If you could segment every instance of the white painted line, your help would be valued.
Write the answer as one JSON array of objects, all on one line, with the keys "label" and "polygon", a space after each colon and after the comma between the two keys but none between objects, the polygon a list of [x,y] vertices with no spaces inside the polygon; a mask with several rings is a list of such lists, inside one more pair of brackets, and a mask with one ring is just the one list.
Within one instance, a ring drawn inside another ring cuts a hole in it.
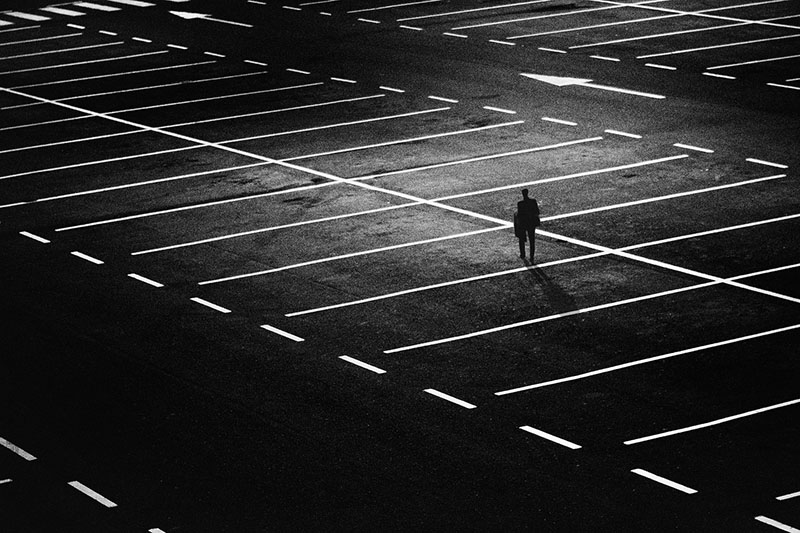
[{"label": "white painted line", "polygon": [[381,22],[377,20],[371,19],[361,18],[356,19],[361,22],[373,24],[381,24]]},{"label": "white painted line", "polygon": [[106,498],[95,491],[89,488],[83,484],[77,481],[73,481],[68,483],[69,486],[71,486],[86,495],[105,506],[105,507],[112,508],[117,506],[117,504]]},{"label": "white painted line", "polygon": [[507,114],[517,114],[517,112],[512,110],[501,108],[490,106],[483,106],[483,109],[494,111]]},{"label": "white painted line", "polygon": [[[208,285],[237,280],[252,277],[265,275],[304,267],[318,264],[374,254],[410,247],[419,246],[442,241],[462,238],[484,233],[506,229],[506,226],[487,228],[458,234],[450,235],[379,248],[329,257],[258,271],[198,282],[198,285]],[[421,203],[429,203],[426,201],[420,200]]]},{"label": "white painted line", "polygon": [[405,25],[400,25],[399,28],[415,31],[423,31],[423,28]]},{"label": "white painted line", "polygon": [[794,54],[796,55],[785,56],[756,60],[744,62],[728,64],[707,67],[707,70],[712,70],[742,66],[764,63],[768,62],[779,61],[789,59],[795,59],[800,57],[800,54]]},{"label": "white painted line", "polygon": [[293,6],[283,5],[282,8],[285,9],[295,11],[301,11],[302,9],[298,7]]},{"label": "white painted line", "polygon": [[719,419],[704,423],[669,431],[664,432],[657,434],[630,440],[623,442],[628,445],[636,444],[674,435],[688,432],[708,427],[751,416],[765,412],[793,405],[800,404],[800,399],[797,399],[785,402],[753,410]]},{"label": "white painted line", "polygon": [[622,61],[618,58],[596,55],[590,55],[590,57],[595,59],[609,61],[614,62],[618,62]]},{"label": "white painted line", "polygon": [[793,86],[775,83],[767,83],[766,85],[774,87],[781,88],[796,90],[800,90],[800,87]]},{"label": "white painted line", "polygon": [[151,7],[155,5],[149,2],[138,0],[106,0],[106,1],[137,7]]},{"label": "white painted line", "polygon": [[731,80],[735,80],[737,78],[733,76],[714,73],[708,72],[703,72],[702,75],[718,78]]},{"label": "white painted line", "polygon": [[210,308],[223,313],[230,313],[231,310],[213,303],[201,298],[197,297],[192,297],[190,300]]},{"label": "white painted line", "polygon": [[677,70],[677,67],[670,66],[652,63],[646,63],[645,66],[648,67],[666,70],[673,71]]},{"label": "white painted line", "polygon": [[789,331],[800,328],[800,324],[792,326],[785,327],[754,334],[730,339],[661,355],[603,368],[588,372],[567,377],[502,391],[494,393],[497,396],[501,396],[554,385],[571,381],[579,380],[598,375],[628,368],[683,355],[712,349],[723,346],[747,341],[766,336],[783,333]]},{"label": "white painted line", "polygon": [[571,126],[576,126],[579,124],[578,123],[570,121],[563,120],[549,117],[542,117],[541,120],[554,123]]},{"label": "white painted line", "polygon": [[132,37],[132,40],[135,41],[146,43],[152,43],[153,41],[149,39],[138,37]]},{"label": "white painted line", "polygon": [[782,531],[789,533],[800,533],[800,529],[793,527],[762,515],[754,517],[756,518],[754,519],[760,522],[771,526]]},{"label": "white painted line", "polygon": [[371,371],[377,374],[382,374],[386,373],[386,371],[377,367],[345,355],[338,357],[343,360],[353,364]]},{"label": "white painted line", "polygon": [[402,3],[398,4],[387,5],[378,7],[366,8],[354,10],[347,11],[348,14],[353,14],[357,13],[373,11],[390,9],[394,9],[403,7],[407,7],[431,3],[437,3],[443,0],[421,0],[419,1]]},{"label": "white painted line", "polygon": [[260,326],[261,328],[287,338],[296,342],[302,342],[305,340],[298,336],[294,335],[282,330],[272,326],[264,324]]},{"label": "white painted line", "polygon": [[158,288],[164,287],[164,285],[151,279],[145,277],[135,273],[131,273],[127,275],[132,278]]},{"label": "white painted line", "polygon": [[690,488],[686,486],[657,475],[645,470],[636,468],[630,471],[639,475],[688,494],[693,494],[698,492],[694,489]]},{"label": "white painted line", "polygon": [[98,259],[78,251],[72,251],[70,255],[83,259],[96,265],[101,265],[105,263]]},{"label": "white painted line", "polygon": [[26,231],[21,231],[20,234],[34,240],[44,244],[49,244],[51,241],[39,236]]},{"label": "white painted line", "polygon": [[749,162],[768,166],[778,168],[785,169],[790,168],[786,165],[753,158],[747,158],[746,161]]},{"label": "white painted line", "polygon": [[4,479],[0,480],[0,485],[5,484],[11,483],[12,481],[12,479],[8,478],[6,479]]},{"label": "white painted line", "polygon": [[29,39],[18,41],[12,41],[8,42],[0,43],[0,47],[5,46],[10,46],[22,44],[26,44],[45,41],[53,40],[76,37],[77,36],[82,36],[84,33],[76,33],[64,34],[53,36],[33,39]]},{"label": "white painted line", "polygon": [[[800,34],[793,34],[791,35],[738,42],[688,49],[659,53],[649,54],[635,57],[638,59],[642,59],[682,54],[715,49],[746,45],[771,41],[787,39],[800,37]],[[799,55],[761,60],[751,62],[739,63],[735,65],[730,65],[711,67],[711,69],[716,68],[725,68],[729,66],[736,66],[749,64],[768,61],[773,61],[791,58],[800,57]]]},{"label": "white painted line", "polygon": [[296,69],[292,68],[286,68],[285,70],[289,72],[306,75],[310,75],[311,73],[307,71],[303,70]]},{"label": "white painted line", "polygon": [[81,1],[77,2],[73,2],[72,5],[100,11],[109,12],[118,11],[121,9],[116,7],[99,4],[88,2]]},{"label": "white painted line", "polygon": [[386,86],[380,86],[379,88],[383,90],[386,90],[391,92],[400,93],[405,93],[405,90],[400,89]]},{"label": "white painted line", "polygon": [[[63,48],[55,50],[36,52],[12,56],[0,57],[0,61],[38,56],[77,51],[91,49],[115,46],[125,44],[123,40],[115,42],[106,43],[70,48]],[[10,72],[5,72],[2,74],[7,74]]]},{"label": "white painted line", "polygon": [[458,100],[443,97],[435,96],[432,95],[427,97],[430,99],[450,103],[458,103]]},{"label": "white painted line", "polygon": [[355,84],[358,82],[357,81],[350,79],[335,77],[331,77],[330,80],[350,84]]},{"label": "white painted line", "polygon": [[0,438],[0,446],[4,447],[26,460],[31,461],[36,460],[36,457],[19,447],[13,444],[9,441],[1,437]]},{"label": "white painted line", "polygon": [[519,429],[546,439],[571,449],[575,450],[581,448],[581,446],[566,440],[530,426],[521,426]]},{"label": "white painted line", "polygon": [[247,59],[249,60],[244,60],[245,63],[247,63],[259,66],[267,66],[267,64],[262,62],[251,60]]},{"label": "white painted line", "polygon": [[714,153],[714,150],[709,149],[680,143],[674,143],[673,146],[684,149],[696,151],[706,153]]},{"label": "white painted line", "polygon": [[550,0],[531,0],[533,1],[520,2],[502,5],[480,8],[469,9],[457,11],[453,11],[444,13],[439,13],[426,15],[397,19],[398,22],[411,20],[415,20],[440,17],[444,17],[479,12],[488,10],[505,9],[533,4],[543,3]]},{"label": "white painted line", "polygon": [[468,35],[463,34],[459,34],[450,32],[443,32],[443,34],[442,35],[459,38],[463,38],[464,39],[468,38]]},{"label": "white painted line", "polygon": [[434,389],[425,389],[424,393],[425,392],[443,399],[465,408],[469,409],[473,409],[477,407],[476,405],[467,402],[446,394]]},{"label": "white painted line", "polygon": [[205,50],[204,55],[221,58],[225,58],[226,56],[222,54],[212,52],[208,51],[206,51]]},{"label": "white painted line", "polygon": [[[5,150],[0,150],[0,154],[18,152],[38,149],[77,143],[86,142],[123,136],[141,133],[144,131],[129,131],[92,137],[81,138],[38,145],[33,145],[16,148]],[[10,108],[0,108],[0,110],[5,110]]]},{"label": "white painted line", "polygon": [[182,50],[188,50],[188,47],[180,45],[172,44],[167,44],[167,47]]},{"label": "white painted line", "polygon": [[[152,528],[148,530],[148,533],[166,533],[166,532],[159,528]],[[254,2],[253,0],[249,0],[249,2],[254,3],[261,3],[259,2]]]},{"label": "white painted line", "polygon": [[489,39],[488,43],[489,42],[508,46],[516,46],[516,43],[501,40],[493,39]]},{"label": "white painted line", "polygon": [[40,8],[40,11],[43,11],[65,16],[70,16],[74,17],[81,16],[85,15],[85,13],[64,8],[60,7],[49,6],[49,7]]},{"label": "white painted line", "polygon": [[110,31],[104,30],[100,30],[98,33],[111,36],[118,36],[118,33]]},{"label": "white painted line", "polygon": [[777,500],[782,501],[794,498],[800,496],[800,491],[792,493],[776,497]]},{"label": "white painted line", "polygon": [[67,24],[67,26],[75,29],[79,29],[84,30],[85,28],[85,27],[80,25],[69,23],[71,24]]},{"label": "white painted line", "polygon": [[[14,25],[12,24],[14,23],[3,20],[0,20],[0,27],[5,26]],[[16,30],[16,28],[12,30],[0,30],[0,33],[4,33],[7,31],[12,31]]]},{"label": "white painted line", "polygon": [[617,130],[606,129],[604,132],[610,134],[626,137],[637,139],[641,139],[642,137],[641,135],[629,133]]},{"label": "white painted line", "polygon": [[3,72],[2,75],[11,74],[25,73],[35,71],[56,69],[77,66],[82,66],[90,64],[108,62],[143,57],[153,55],[158,55],[168,53],[168,51],[164,50],[162,51],[158,51],[107,58],[83,61],[71,63],[63,63],[61,64],[27,68]]},{"label": "white painted line", "polygon": [[37,22],[40,22],[49,20],[51,18],[39,15],[30,14],[23,12],[11,11],[7,11],[2,13],[5,17],[6,16]]},{"label": "white painted line", "polygon": [[544,47],[539,47],[538,50],[548,52],[562,54],[567,54],[567,52],[563,50],[550,48]]}]

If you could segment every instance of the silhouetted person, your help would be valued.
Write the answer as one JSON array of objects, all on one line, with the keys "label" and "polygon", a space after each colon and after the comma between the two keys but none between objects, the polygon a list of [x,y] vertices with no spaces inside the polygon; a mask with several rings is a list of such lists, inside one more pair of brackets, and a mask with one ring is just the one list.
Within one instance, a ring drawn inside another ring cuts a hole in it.
[{"label": "silhouetted person", "polygon": [[526,239],[530,239],[530,256],[531,262],[533,262],[535,253],[535,228],[540,225],[540,212],[536,199],[529,198],[529,193],[528,189],[522,189],[523,200],[518,202],[517,213],[515,214],[514,221],[515,234],[519,240],[520,257],[525,259],[525,245]]}]

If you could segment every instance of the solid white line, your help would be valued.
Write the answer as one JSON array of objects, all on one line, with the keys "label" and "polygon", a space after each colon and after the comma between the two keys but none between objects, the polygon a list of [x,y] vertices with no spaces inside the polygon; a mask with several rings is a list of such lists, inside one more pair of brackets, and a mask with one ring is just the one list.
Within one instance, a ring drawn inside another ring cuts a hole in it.
[{"label": "solid white line", "polygon": [[0,480],[0,484],[7,484],[12,482],[12,479],[8,478],[6,479],[4,479]]},{"label": "solid white line", "polygon": [[448,401],[465,408],[469,409],[473,409],[477,407],[476,405],[467,402],[446,394],[434,389],[426,389],[423,391],[430,394],[440,398]]},{"label": "solid white line", "polygon": [[771,526],[782,531],[789,533],[800,533],[800,529],[798,529],[775,520],[762,515],[754,517],[756,518],[754,519],[760,522]]},{"label": "solid white line", "polygon": [[516,46],[516,43],[501,40],[493,39],[489,39],[488,42],[509,46]]},{"label": "solid white line", "polygon": [[[24,58],[61,53],[83,50],[107,47],[125,44],[123,40],[115,42],[106,43],[70,48],[63,48],[54,50],[24,54],[12,56],[0,57],[0,61],[5,60]],[[8,74],[8,72],[4,72],[1,74]]]},{"label": "solid white line", "polygon": [[698,147],[696,146],[679,143],[674,143],[673,146],[680,148],[707,153],[714,153],[714,150]]},{"label": "solid white line", "polygon": [[20,234],[44,244],[49,244],[51,241],[39,236],[26,231],[21,231]]},{"label": "solid white line", "polygon": [[403,29],[406,29],[414,31],[423,31],[423,29],[419,27],[418,27],[403,25],[398,26]]},{"label": "solid white line", "polygon": [[72,251],[71,254],[72,255],[85,260],[92,263],[96,265],[101,265],[105,263],[98,259],[78,251]]},{"label": "solid white line", "polygon": [[382,374],[386,373],[386,371],[377,367],[345,355],[346,356],[340,356],[339,358],[345,361],[349,362],[353,364],[371,371],[377,374]]},{"label": "solid white line", "polygon": [[261,328],[287,338],[296,342],[302,342],[305,340],[298,336],[294,335],[282,330],[272,326],[265,324],[260,326]]},{"label": "solid white line", "polygon": [[432,95],[427,97],[430,99],[450,103],[458,103],[458,100],[443,97],[435,96]]},{"label": "solid white line", "polygon": [[502,9],[546,2],[550,0],[533,0],[531,1],[521,2],[509,4],[488,7],[456,11],[412,17],[397,19],[398,22],[405,21],[441,17],[464,14],[490,10]]},{"label": "solid white line", "polygon": [[800,328],[800,324],[797,325],[780,328],[735,338],[669,353],[603,368],[584,373],[539,383],[493,393],[497,396],[501,396],[577,380],[645,364],[678,356],[712,349],[723,346],[747,341],[766,336],[783,333],[789,331]]},{"label": "solid white line", "polygon": [[670,66],[652,63],[646,63],[645,66],[653,68],[661,69],[666,70],[673,71],[677,70],[677,67]]},{"label": "solid white line", "polygon": [[9,441],[1,437],[0,438],[0,445],[4,447],[26,460],[31,461],[36,460],[36,457],[19,447],[13,444]]},{"label": "solid white line", "polygon": [[163,54],[169,52],[166,50],[160,50],[162,51],[157,51],[130,55],[83,61],[72,63],[67,63],[37,67],[28,68],[11,71],[0,72],[1,75],[24,73],[36,71],[63,68],[77,66],[82,66],[95,63],[107,62],[142,57],[146,56]]},{"label": "solid white line", "polygon": [[36,22],[40,22],[50,20],[49,17],[21,12],[13,11],[7,11],[2,13],[4,16],[8,16],[31,21]]},{"label": "solid white line", "polygon": [[53,6],[48,7],[40,8],[41,11],[50,12],[56,14],[67,16],[71,16],[76,17],[85,15],[85,13]]},{"label": "solid white line", "polygon": [[776,497],[776,499],[782,501],[786,500],[800,496],[800,491],[792,493]]},{"label": "solid white line", "polygon": [[164,285],[160,283],[135,273],[131,273],[127,275],[132,278],[157,288],[164,287]]},{"label": "solid white line", "polygon": [[[538,47],[538,50],[548,52],[562,54],[567,54],[567,52],[563,50],[550,48],[546,47]],[[511,38],[510,36],[509,39]]]},{"label": "solid white line", "polygon": [[[701,51],[739,46],[785,39],[800,37],[800,34],[794,34],[792,35],[737,42],[711,46],[680,50],[668,52],[658,53],[636,56],[636,59],[642,59],[672,55],[676,55]],[[720,67],[711,67],[714,68],[722,68]],[[746,65],[750,63],[742,63]],[[789,56],[792,57],[799,57],[797,56]]]},{"label": "solid white line", "polygon": [[405,93],[405,90],[395,88],[386,86],[380,86],[379,88],[383,90],[386,90],[392,92],[401,93]]},{"label": "solid white line", "polygon": [[606,133],[637,139],[641,139],[642,137],[641,135],[633,134],[621,131],[608,129],[603,131]]},{"label": "solid white line", "polygon": [[554,123],[571,126],[577,126],[578,124],[579,123],[548,117],[542,117],[541,120]]},{"label": "solid white line", "polygon": [[582,448],[581,446],[566,440],[530,426],[521,426],[519,429],[546,439],[566,447],[574,450]]},{"label": "solid white line", "polygon": [[622,61],[618,58],[596,55],[592,55],[589,57],[596,59],[614,62],[619,62]]},{"label": "solid white line", "polygon": [[38,38],[34,39],[29,39],[18,41],[13,41],[2,43],[0,43],[0,47],[38,42],[68,38],[70,38],[83,35],[83,33],[73,33],[69,34],[63,34],[54,36]]},{"label": "solid white line", "polygon": [[138,7],[151,7],[155,5],[149,2],[145,2],[140,0],[105,0],[111,2],[116,3]]},{"label": "solid white line", "polygon": [[517,112],[512,110],[501,108],[490,106],[483,106],[483,109],[494,111],[507,114],[517,114]]},{"label": "solid white line", "polygon": [[[293,264],[275,268],[252,272],[199,282],[198,285],[207,285],[264,275],[324,263],[390,251],[404,248],[417,246],[454,239],[457,239],[479,234],[506,229],[506,226],[501,226],[457,234],[406,243],[330,257]],[[429,202],[420,200],[421,204],[423,202],[427,204]]]},{"label": "solid white line", "polygon": [[463,34],[459,34],[450,32],[443,32],[442,35],[465,39],[468,38],[468,35]]},{"label": "solid white line", "polygon": [[223,313],[230,313],[231,310],[213,303],[201,298],[197,297],[192,297],[190,300],[210,308]]},{"label": "solid white line", "polygon": [[72,481],[67,484],[71,486],[86,495],[105,506],[105,507],[112,508],[117,506],[117,504],[101,495],[95,491],[89,488],[83,484],[77,481]]},{"label": "solid white line", "polygon": [[358,82],[355,80],[350,79],[335,77],[331,77],[330,79],[334,81],[351,84],[355,84]]},{"label": "solid white line", "polygon": [[753,163],[760,164],[777,168],[785,169],[789,168],[787,165],[775,163],[763,160],[752,158],[747,158],[746,161]]},{"label": "solid white line", "polygon": [[421,4],[436,3],[443,0],[422,0],[420,1],[389,5],[378,7],[367,8],[347,11],[348,14],[353,14],[357,13],[373,11],[389,9],[419,5]]},{"label": "solid white line", "polygon": [[119,11],[120,8],[87,2],[81,1],[71,3],[71,4],[79,7],[83,7],[100,11],[110,12],[115,11]]},{"label": "solid white line", "polygon": [[707,70],[711,70],[743,66],[762,63],[769,62],[778,61],[788,59],[794,59],[800,57],[800,54],[795,54],[797,55],[784,56],[744,62],[707,67]]},{"label": "solid white line", "polygon": [[708,427],[751,416],[765,412],[793,405],[800,404],[800,399],[796,399],[790,401],[784,402],[770,406],[753,410],[719,419],[704,423],[669,431],[664,432],[657,434],[630,440],[623,442],[628,445],[636,444],[674,435],[688,432]]},{"label": "solid white line", "polygon": [[767,83],[766,85],[774,87],[781,88],[796,90],[800,90],[800,87],[786,85],[782,84],[774,83]]},{"label": "solid white line", "polygon": [[733,76],[707,72],[703,72],[702,75],[719,78],[731,80],[735,80],[737,78]]},{"label": "solid white line", "polygon": [[688,487],[679,483],[675,482],[642,469],[637,468],[630,471],[639,475],[688,494],[692,494],[697,493],[697,490]]}]

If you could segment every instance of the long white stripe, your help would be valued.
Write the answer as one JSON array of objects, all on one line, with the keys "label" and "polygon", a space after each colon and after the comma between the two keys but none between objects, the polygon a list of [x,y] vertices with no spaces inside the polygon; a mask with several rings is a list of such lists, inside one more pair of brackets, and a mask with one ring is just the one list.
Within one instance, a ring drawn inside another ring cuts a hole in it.
[{"label": "long white stripe", "polygon": [[800,57],[800,54],[795,54],[797,55],[783,56],[763,59],[729,64],[720,65],[709,67],[707,67],[707,70],[712,70],[735,67],[744,66],[769,62],[778,61],[789,59],[794,59]]},{"label": "long white stripe", "polygon": [[100,44],[81,46],[83,47],[65,48],[55,50],[31,53],[12,56],[0,57],[0,61],[7,60],[25,58],[44,55],[63,53],[96,48],[115,46],[124,44],[124,41],[118,41],[116,42],[104,43]]},{"label": "long white stripe", "polygon": [[566,447],[574,450],[582,448],[581,446],[564,439],[538,429],[534,428],[530,426],[521,426],[519,429],[559,444]]},{"label": "long white stripe", "polygon": [[85,13],[68,9],[65,9],[60,7],[48,6],[49,7],[40,8],[41,11],[50,12],[56,14],[75,17],[80,16],[84,16]]},{"label": "long white stripe", "polygon": [[792,493],[776,497],[777,500],[782,501],[800,496],[800,491]]},{"label": "long white stripe", "polygon": [[190,300],[202,305],[210,308],[222,313],[231,313],[231,310],[208,301],[202,298],[198,297],[191,297]]},{"label": "long white stripe", "polygon": [[9,441],[1,437],[0,438],[0,446],[2,446],[28,461],[36,460],[36,457],[19,447],[15,445]]},{"label": "long white stripe", "polygon": [[716,425],[766,412],[777,409],[793,405],[800,404],[800,399],[797,399],[761,408],[699,424],[674,430],[664,432],[657,434],[630,440],[623,442],[628,445],[636,444],[687,432],[705,428]]},{"label": "long white stripe", "polygon": [[[596,24],[578,27],[572,27],[564,29],[547,31],[506,37],[510,40],[514,40],[544,36],[596,29],[622,25],[626,25],[678,17],[683,16],[676,14],[670,14],[630,20],[626,20],[609,23]],[[554,17],[559,15],[550,15]],[[572,46],[568,48],[576,48]]]},{"label": "long white stripe", "polygon": [[69,486],[71,486],[86,495],[105,506],[105,507],[112,508],[117,506],[117,504],[93,490],[78,481],[73,481],[68,483]]},{"label": "long white stripe", "polygon": [[414,20],[443,17],[492,10],[503,9],[547,2],[551,0],[533,0],[531,1],[521,2],[495,6],[464,10],[441,13],[397,19],[396,21],[399,22]]},{"label": "long white stripe", "polygon": [[30,21],[39,22],[50,20],[50,18],[44,16],[22,12],[12,11],[6,11],[2,13],[3,15]]},{"label": "long white stripe", "polygon": [[420,0],[420,1],[389,5],[384,6],[367,8],[347,11],[348,14],[353,14],[357,13],[375,11],[379,10],[394,9],[396,8],[413,6],[422,4],[435,3],[441,2],[443,0]]},{"label": "long white stripe", "polygon": [[29,232],[25,231],[21,231],[20,234],[29,238],[37,241],[44,244],[49,244],[50,242],[49,240]]},{"label": "long white stripe", "polygon": [[72,6],[73,5],[80,7],[102,11],[110,12],[115,11],[119,11],[120,8],[98,4],[90,2],[78,1],[80,2],[73,2]]},{"label": "long white stripe", "polygon": [[160,283],[146,277],[133,273],[127,275],[132,278],[152,286],[158,288],[164,287],[164,285]]},{"label": "long white stripe", "polygon": [[63,34],[54,36],[23,40],[19,41],[15,41],[0,43],[0,47],[5,46],[17,45],[21,44],[25,44],[37,42],[70,38],[83,35],[83,33],[79,33]]},{"label": "long white stripe", "polygon": [[672,488],[688,494],[692,494],[697,493],[697,490],[691,488],[645,470],[636,468],[630,471],[632,472]]},{"label": "long white stripe", "polygon": [[340,356],[339,358],[350,363],[366,369],[371,371],[377,374],[382,374],[386,373],[386,371],[370,364],[366,363],[354,358],[344,355],[346,356]]},{"label": "long white stripe", "polygon": [[151,7],[156,5],[152,3],[139,0],[106,0],[106,1],[137,7]]},{"label": "long white stripe", "polygon": [[638,56],[635,59],[646,59],[656,57],[658,57],[683,54],[716,49],[733,47],[765,42],[795,38],[800,37],[800,34],[794,34],[790,35],[745,41],[742,41],[731,43],[686,49],[660,53],[649,54]]},{"label": "long white stripe", "polygon": [[760,522],[771,526],[787,533],[800,533],[800,529],[793,527],[770,518],[763,515],[754,517],[756,518],[754,519]]},{"label": "long white stripe", "polygon": [[477,407],[477,406],[468,402],[459,399],[447,394],[434,389],[425,389],[424,393],[425,392],[460,406],[469,409],[473,409]]},{"label": "long white stripe", "polygon": [[82,66],[90,64],[115,61],[161,54],[168,53],[170,52],[167,50],[158,51],[122,56],[83,61],[71,63],[66,63],[21,69],[10,71],[0,72],[0,75],[16,74],[44,70],[63,68],[75,66]]}]

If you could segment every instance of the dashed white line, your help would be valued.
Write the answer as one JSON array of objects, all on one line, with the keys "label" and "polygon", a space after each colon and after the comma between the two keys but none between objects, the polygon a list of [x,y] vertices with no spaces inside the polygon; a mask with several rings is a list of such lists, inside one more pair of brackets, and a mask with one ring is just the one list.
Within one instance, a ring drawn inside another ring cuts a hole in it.
[{"label": "dashed white line", "polygon": [[432,95],[431,95],[427,98],[434,100],[441,101],[449,103],[458,103],[458,100]]},{"label": "dashed white line", "polygon": [[451,32],[443,32],[442,36],[443,35],[452,37],[465,39],[468,38],[468,35],[455,33]]},{"label": "dashed white line", "polygon": [[492,106],[483,106],[483,110],[484,109],[491,111],[494,111],[507,114],[517,114],[517,112],[516,111]]},{"label": "dashed white line", "polygon": [[582,448],[581,446],[564,439],[538,429],[534,428],[530,426],[521,426],[519,429],[538,436],[566,447],[574,450]]},{"label": "dashed white line", "polygon": [[567,52],[563,50],[550,48],[544,47],[538,47],[538,50],[548,52],[562,54],[567,54]]},{"label": "dashed white line", "polygon": [[167,44],[166,46],[170,48],[182,50],[188,50],[188,47],[180,45],[174,44]]},{"label": "dashed white line", "polygon": [[333,81],[350,84],[355,84],[358,82],[355,80],[345,78],[335,77],[334,77],[329,78]]},{"label": "dashed white line", "polygon": [[706,153],[714,153],[714,150],[709,149],[695,146],[681,143],[674,143],[673,146],[684,149],[701,152]]},{"label": "dashed white line", "polygon": [[496,44],[504,45],[509,46],[516,46],[516,43],[511,42],[502,40],[493,39],[489,39],[488,43],[489,42]]},{"label": "dashed white line", "polygon": [[468,402],[459,399],[447,394],[431,388],[423,390],[427,393],[445,400],[465,408],[470,409],[475,409],[477,406]]},{"label": "dashed white line", "polygon": [[104,506],[110,508],[116,507],[117,504],[93,490],[88,487],[82,483],[78,481],[73,481],[68,483],[68,485],[76,489],[85,495],[88,496]]},{"label": "dashed white line", "polygon": [[100,30],[98,33],[105,35],[114,36],[118,36],[118,33],[106,30]]},{"label": "dashed white line", "polygon": [[776,163],[771,162],[759,159],[751,158],[747,158],[746,161],[749,162],[763,165],[778,168],[785,169],[789,168],[787,165]]},{"label": "dashed white line", "polygon": [[0,480],[0,485],[5,484],[11,483],[12,481],[12,479],[8,478],[6,479],[4,479]]},{"label": "dashed white line", "polygon": [[28,461],[36,460],[36,457],[19,447],[15,445],[9,441],[1,437],[0,438],[0,446],[3,446],[17,455]]},{"label": "dashed white line", "polygon": [[189,299],[190,300],[202,305],[210,308],[222,313],[230,313],[231,310],[213,303],[198,297],[194,297]]},{"label": "dashed white line", "polygon": [[26,231],[21,231],[20,234],[24,236],[44,244],[48,244],[52,242],[47,239]]},{"label": "dashed white line", "polygon": [[356,19],[361,22],[372,24],[381,24],[381,22],[377,20],[371,19],[361,18]]},{"label": "dashed white line", "polygon": [[344,356],[340,356],[339,358],[350,363],[366,369],[371,371],[377,374],[382,374],[386,373],[386,371],[377,367],[346,355]]},{"label": "dashed white line", "polygon": [[703,72],[702,75],[718,78],[730,80],[734,80],[737,78],[736,77],[728,75],[721,74],[708,72]]},{"label": "dashed white line", "polygon": [[411,17],[397,19],[398,22],[412,20],[416,20],[430,18],[443,17],[490,10],[502,9],[540,3],[548,2],[550,0],[532,0],[530,1],[513,3],[509,4],[480,8],[462,10]]},{"label": "dashed white line", "polygon": [[289,72],[306,75],[310,75],[311,73],[308,71],[298,69],[290,68],[289,68],[284,69],[288,72]]},{"label": "dashed white line", "polygon": [[641,135],[635,134],[630,133],[617,130],[616,130],[607,129],[603,132],[619,136],[627,137],[637,139],[641,139],[642,137]]},{"label": "dashed white line", "polygon": [[132,40],[135,41],[146,43],[152,43],[153,41],[149,39],[138,37],[132,37]]},{"label": "dashed white line", "polygon": [[247,59],[249,60],[244,60],[245,63],[247,63],[259,66],[268,66],[267,64],[259,61],[251,60]]},{"label": "dashed white line", "polygon": [[391,92],[400,93],[404,93],[407,91],[400,89],[387,86],[380,86],[379,88],[383,90],[386,90]]},{"label": "dashed white line", "polygon": [[615,62],[619,62],[622,61],[618,58],[606,56],[596,55],[590,55],[591,58],[601,60]]},{"label": "dashed white line", "polygon": [[221,58],[225,58],[226,56],[222,54],[217,53],[208,51],[205,51],[204,54],[209,56]]},{"label": "dashed white line", "polygon": [[758,516],[754,519],[760,522],[771,526],[782,531],[789,533],[800,533],[800,529],[798,529],[788,525],[762,515]]},{"label": "dashed white line", "polygon": [[687,494],[692,494],[697,493],[697,490],[691,488],[658,475],[652,473],[646,470],[637,468],[630,471],[631,472],[652,480]]},{"label": "dashed white line", "polygon": [[800,404],[800,399],[796,399],[777,404],[726,417],[708,422],[695,425],[648,436],[629,440],[624,442],[625,446],[649,441],[708,427],[747,417],[777,409],[793,405]]},{"label": "dashed white line", "polygon": [[422,4],[435,3],[441,2],[443,0],[419,0],[421,1],[410,2],[398,4],[387,5],[378,7],[366,8],[354,10],[347,11],[348,14],[352,14],[364,12],[374,11],[381,10],[394,9],[402,7],[407,7],[414,6]]},{"label": "dashed white line", "polygon": [[403,29],[405,29],[413,31],[423,31],[423,28],[413,26],[403,25],[398,26]]},{"label": "dashed white line", "polygon": [[103,261],[84,253],[77,251],[72,251],[70,255],[80,258],[96,265],[101,265],[105,263]]},{"label": "dashed white line", "polygon": [[91,60],[69,63],[64,63],[53,65],[26,68],[3,72],[4,75],[11,74],[26,73],[36,71],[56,69],[77,66],[82,66],[90,64],[117,61],[161,54],[169,53],[166,49],[158,51],[136,54]]},{"label": "dashed white line", "polygon": [[270,325],[265,324],[260,326],[261,328],[294,341],[297,342],[302,342],[305,340],[298,336],[292,334]]},{"label": "dashed white line", "polygon": [[651,63],[646,63],[645,66],[648,67],[660,69],[665,70],[673,71],[677,70],[677,67],[670,66],[666,65]]},{"label": "dashed white line", "polygon": [[152,286],[159,288],[164,287],[164,285],[158,282],[143,276],[133,273],[127,275],[132,278]]},{"label": "dashed white line", "polygon": [[743,62],[713,66],[711,67],[707,67],[707,70],[712,70],[744,66],[763,63],[776,61],[780,61],[788,59],[795,59],[800,57],[800,53],[795,55],[783,56]]},{"label": "dashed white line", "polygon": [[576,126],[579,124],[578,123],[570,121],[564,120],[548,117],[542,117],[541,120],[558,124],[572,126]]}]

